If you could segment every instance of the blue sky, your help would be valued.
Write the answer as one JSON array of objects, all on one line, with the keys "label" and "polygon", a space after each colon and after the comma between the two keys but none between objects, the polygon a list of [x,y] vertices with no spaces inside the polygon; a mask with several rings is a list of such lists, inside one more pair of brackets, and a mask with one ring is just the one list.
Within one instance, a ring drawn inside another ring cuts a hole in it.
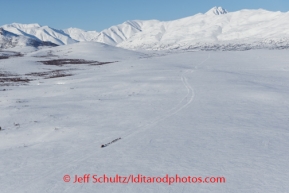
[{"label": "blue sky", "polygon": [[236,11],[242,9],[257,9],[261,8],[272,11],[280,11],[285,12],[289,11],[289,0],[242,0],[238,1],[226,0],[145,0],[66,0],[11,0],[7,1],[1,0],[1,10],[0,25],[8,24],[13,22],[22,23],[38,23],[41,25],[47,25],[59,29],[64,29],[70,27],[75,27],[87,30],[93,30],[100,31],[113,25],[120,24],[127,20],[132,20],[137,19],[144,20],[155,19],[165,21],[177,19],[193,15],[197,13],[204,13],[211,8],[215,6],[221,6],[229,11]]}]

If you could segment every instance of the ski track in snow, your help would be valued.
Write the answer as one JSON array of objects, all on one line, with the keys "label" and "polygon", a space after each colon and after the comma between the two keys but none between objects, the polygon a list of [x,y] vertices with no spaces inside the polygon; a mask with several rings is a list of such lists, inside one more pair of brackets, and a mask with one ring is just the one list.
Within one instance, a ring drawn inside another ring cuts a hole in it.
[{"label": "ski track in snow", "polygon": [[183,109],[189,106],[193,100],[195,96],[195,94],[194,90],[188,82],[187,75],[193,73],[195,69],[199,68],[197,67],[203,64],[208,60],[210,59],[210,53],[207,58],[198,64],[193,68],[192,69],[188,69],[182,74],[181,79],[183,84],[186,88],[187,89],[187,93],[185,97],[174,107],[168,111],[163,116],[159,117],[152,121],[144,125],[140,126],[135,129],[131,129],[128,131],[127,131],[125,135],[121,136],[122,138],[123,139],[131,136],[143,131],[156,124],[176,114]]}]

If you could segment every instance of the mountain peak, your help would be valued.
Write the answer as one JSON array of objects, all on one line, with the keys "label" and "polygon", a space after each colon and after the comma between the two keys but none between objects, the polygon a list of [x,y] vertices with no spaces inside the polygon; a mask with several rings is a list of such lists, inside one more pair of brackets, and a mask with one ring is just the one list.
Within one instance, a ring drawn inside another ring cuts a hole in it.
[{"label": "mountain peak", "polygon": [[227,10],[221,7],[214,7],[207,12],[205,13],[208,15],[219,15],[226,14],[229,12]]}]

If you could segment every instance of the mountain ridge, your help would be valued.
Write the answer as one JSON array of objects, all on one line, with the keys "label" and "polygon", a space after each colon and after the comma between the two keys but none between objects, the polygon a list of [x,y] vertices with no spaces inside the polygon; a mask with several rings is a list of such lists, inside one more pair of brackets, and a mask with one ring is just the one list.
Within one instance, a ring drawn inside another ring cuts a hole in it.
[{"label": "mountain ridge", "polygon": [[18,35],[31,36],[42,41],[51,42],[58,45],[63,45],[85,41],[99,42],[114,46],[130,49],[162,50],[167,49],[198,49],[202,50],[208,47],[226,47],[230,50],[234,45],[246,44],[246,49],[252,45],[252,48],[272,48],[289,47],[289,12],[273,12],[262,9],[252,10],[245,9],[234,12],[229,12],[225,9],[221,7],[214,7],[204,14],[200,13],[192,16],[170,21],[146,20],[128,20],[121,24],[115,25],[100,32],[94,31],[87,31],[76,28],[70,28],[62,30],[58,30],[47,26],[41,26],[38,24],[19,24],[15,23],[2,26],[2,28]]}]

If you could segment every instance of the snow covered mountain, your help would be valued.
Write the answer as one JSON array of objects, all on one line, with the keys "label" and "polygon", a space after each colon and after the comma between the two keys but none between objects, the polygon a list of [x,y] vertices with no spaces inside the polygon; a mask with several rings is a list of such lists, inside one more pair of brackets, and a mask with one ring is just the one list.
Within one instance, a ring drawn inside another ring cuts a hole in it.
[{"label": "snow covered mountain", "polygon": [[70,38],[74,39],[75,40],[80,42],[85,41],[93,41],[99,36],[99,32],[93,31],[85,31],[81,29],[75,28],[69,28],[62,31],[71,37]]},{"label": "snow covered mountain", "polygon": [[50,42],[43,41],[27,34],[18,35],[11,32],[7,31],[2,28],[0,28],[0,48],[5,49],[14,47],[19,46],[30,46],[34,47],[45,46],[56,46],[58,45]]},{"label": "snow covered mountain", "polygon": [[63,45],[67,44],[76,43],[77,41],[73,39],[67,34],[64,31],[55,29],[47,26],[41,26],[38,24],[27,24],[11,23],[13,24],[4,25],[1,27],[5,30],[13,33],[17,35],[23,35],[32,38],[38,39],[42,41],[50,42],[59,45]]},{"label": "snow covered mountain", "polygon": [[244,49],[264,47],[288,46],[289,30],[289,13],[273,12],[260,9],[258,10],[243,10],[230,13],[223,9],[215,7],[204,14],[199,14],[189,17],[167,22],[153,21],[134,21],[141,26],[141,33],[136,33],[129,38],[117,44],[117,46],[132,49],[144,48],[145,49],[216,49],[221,47],[223,49],[236,49],[240,48]]},{"label": "snow covered mountain", "polygon": [[147,49],[151,50],[174,49],[218,50],[245,50],[255,48],[285,48],[289,47],[289,13],[267,11],[262,9],[254,10],[242,10],[234,12],[229,12],[221,7],[214,7],[204,14],[200,13],[193,16],[171,21],[145,20],[137,20],[127,21],[121,24],[111,27],[100,32],[92,31],[86,31],[75,28],[71,28],[63,30],[59,30],[45,26],[41,26],[38,24],[19,24],[15,23],[2,26],[4,30],[11,32],[18,35],[23,35],[36,38],[43,41],[48,41],[60,45],[70,44],[81,41],[91,41],[104,43],[115,46],[131,49]]}]

